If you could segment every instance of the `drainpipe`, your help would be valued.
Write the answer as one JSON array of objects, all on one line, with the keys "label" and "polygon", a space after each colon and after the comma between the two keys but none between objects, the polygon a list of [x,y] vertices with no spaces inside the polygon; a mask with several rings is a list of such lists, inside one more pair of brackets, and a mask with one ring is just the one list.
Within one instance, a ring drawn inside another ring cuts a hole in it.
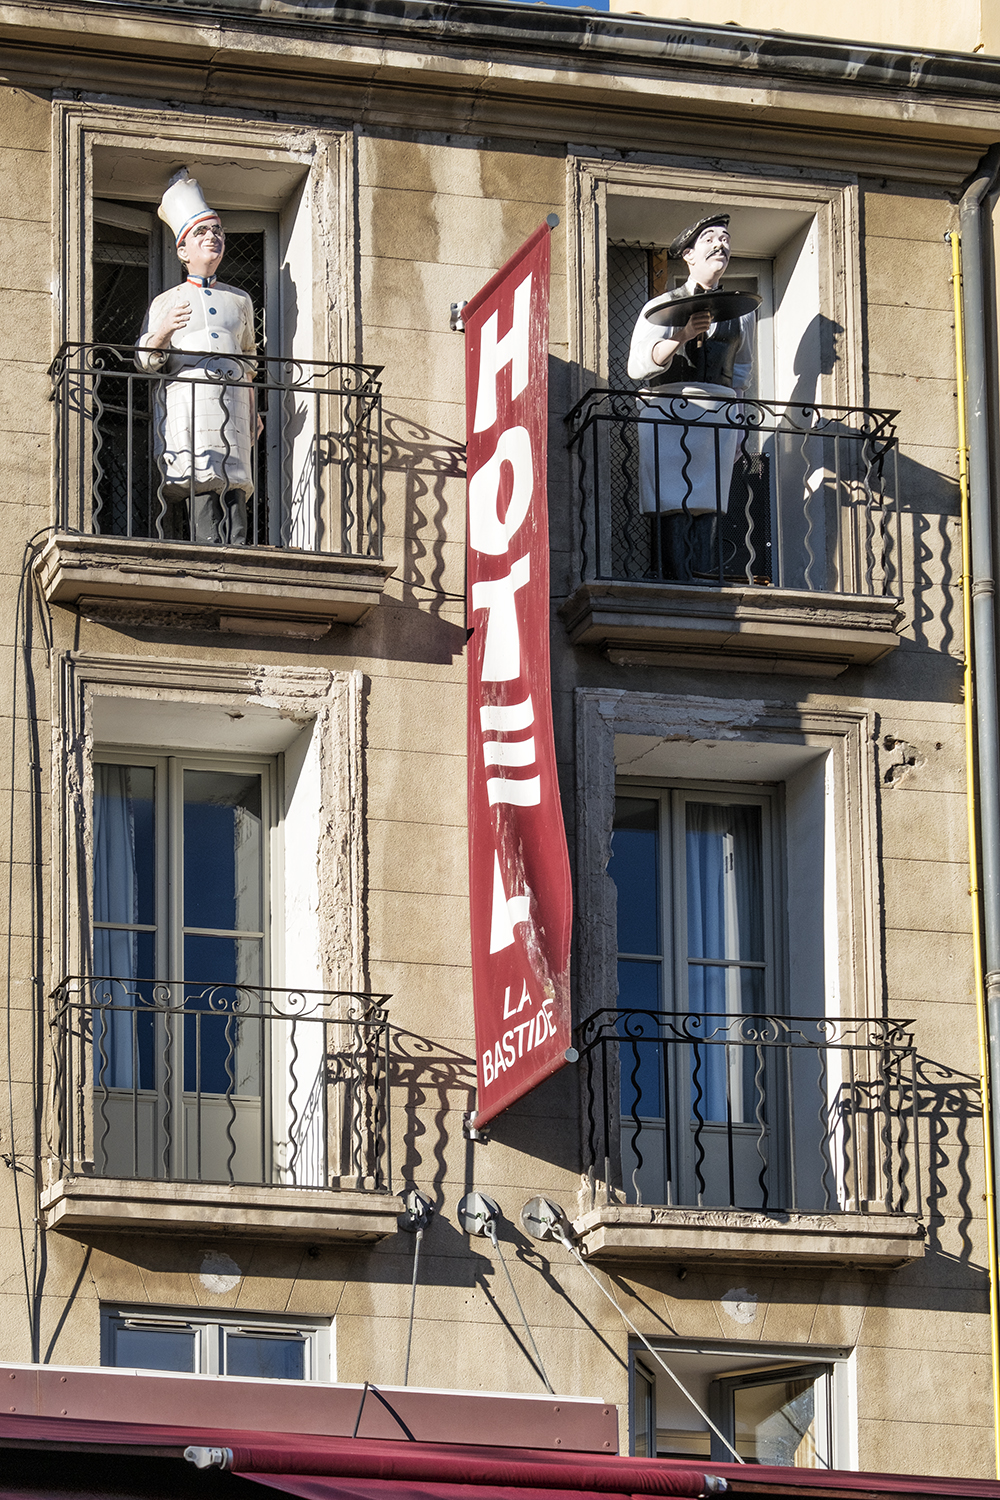
[{"label": "drainpipe", "polygon": [[[982,205],[1000,173],[1000,142],[984,155],[959,204],[960,246],[952,239],[958,374],[959,473],[962,507],[963,611],[966,634],[965,696],[971,881],[977,1009],[979,1017],[986,1159],[995,1455],[1000,1478],[1000,1320],[998,1316],[998,1259],[994,1171],[1000,1159],[1000,711],[998,691],[992,497],[988,411],[985,267],[982,239]],[[981,853],[981,888],[977,852],[977,823]],[[973,726],[977,753],[973,757]]]}]

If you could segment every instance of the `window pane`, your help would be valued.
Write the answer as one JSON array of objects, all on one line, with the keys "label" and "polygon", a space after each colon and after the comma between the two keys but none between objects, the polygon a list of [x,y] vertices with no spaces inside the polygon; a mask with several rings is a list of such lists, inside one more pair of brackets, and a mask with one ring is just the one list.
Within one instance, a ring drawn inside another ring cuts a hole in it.
[{"label": "window pane", "polygon": [[656,1457],[656,1447],[654,1389],[652,1384],[637,1367],[634,1374],[634,1453],[636,1457]]},{"label": "window pane", "polygon": [[114,1349],[113,1362],[115,1366],[187,1373],[196,1373],[195,1348],[196,1334],[194,1330],[184,1329],[132,1328],[116,1326],[113,1333]]},{"label": "window pane", "polygon": [[618,951],[624,953],[660,954],[659,838],[658,833],[659,803],[651,799],[617,798],[608,872],[616,885],[618,897]]},{"label": "window pane", "polygon": [[[95,764],[94,772],[94,919],[99,922],[151,925],[155,920],[154,772],[153,768]],[[122,971],[111,969],[97,972],[115,973]]]},{"label": "window pane", "polygon": [[[748,1122],[755,1120],[758,1103],[763,1110],[765,1089],[764,1072],[779,1061],[774,1048],[754,1046],[754,1030],[726,1018],[763,1010],[763,971],[693,965],[689,966],[689,1015],[707,1015],[705,1022],[690,1022],[692,1079],[691,1107],[694,1120]],[[763,1036],[772,1035],[765,1028]]]},{"label": "window pane", "polygon": [[184,939],[184,977],[195,983],[186,990],[189,1001],[207,986],[221,986],[229,990],[234,986],[259,987],[262,981],[262,942],[259,938],[243,939],[187,933]]},{"label": "window pane", "polygon": [[722,1014],[737,1015],[762,1012],[764,1008],[764,970],[724,966],[712,966],[688,963],[688,1011],[698,1014]]},{"label": "window pane", "polygon": [[616,1024],[617,1033],[623,1038],[619,1048],[621,1080],[621,1109],[623,1116],[663,1118],[662,1091],[663,1044],[660,1038],[660,1027],[655,1017],[660,1008],[660,964],[621,960],[618,965],[619,994],[618,1005],[620,1010],[649,1010],[654,1016],[619,1017]]},{"label": "window pane", "polygon": [[818,1467],[821,1461],[817,1453],[816,1390],[817,1383],[814,1379],[778,1380],[773,1384],[738,1387],[733,1391],[736,1447],[745,1459],[767,1465],[805,1467]]},{"label": "window pane", "polygon": [[764,907],[762,873],[762,808],[744,804],[723,805],[688,802],[686,810],[687,909],[688,949],[690,957],[764,960]]},{"label": "window pane", "polygon": [[185,985],[184,1051],[184,1091],[217,1094],[259,1094],[265,1036],[260,988],[262,949],[261,940],[220,938],[189,934],[184,939],[185,974],[200,982]]},{"label": "window pane", "polygon": [[94,931],[94,969],[100,981],[94,987],[95,1004],[93,1040],[94,1081],[100,1087],[150,1089],[154,1087],[155,1016],[151,1008],[155,933],[99,928]]},{"label": "window pane", "polygon": [[247,1376],[265,1379],[305,1379],[305,1342],[300,1338],[261,1337],[229,1332],[226,1338],[226,1374],[236,1376]]},{"label": "window pane", "polygon": [[258,931],[263,929],[262,894],[262,803],[260,775],[188,770],[184,774],[184,925],[188,927]]}]

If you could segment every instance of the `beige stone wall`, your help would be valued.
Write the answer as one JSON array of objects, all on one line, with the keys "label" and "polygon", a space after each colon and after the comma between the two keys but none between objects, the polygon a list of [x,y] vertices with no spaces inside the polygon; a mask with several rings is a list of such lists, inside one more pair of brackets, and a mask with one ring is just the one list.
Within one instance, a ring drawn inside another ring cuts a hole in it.
[{"label": "beige stone wall", "polygon": [[[394,1142],[397,1180],[425,1191],[437,1205],[422,1259],[410,1382],[447,1388],[539,1390],[507,1284],[485,1239],[469,1242],[455,1225],[458,1199],[473,1187],[496,1198],[504,1213],[506,1258],[555,1390],[615,1401],[626,1412],[628,1335],[619,1317],[565,1251],[528,1242],[514,1226],[523,1202],[541,1192],[574,1211],[580,1186],[580,1107],[577,1074],[568,1068],[496,1123],[489,1145],[467,1143],[461,1129],[474,1085],[466,882],[463,340],[448,330],[448,304],[468,298],[551,211],[564,219],[553,237],[551,486],[555,729],[569,828],[574,829],[574,689],[714,695],[738,705],[750,696],[790,710],[860,708],[872,715],[880,889],[871,912],[888,1014],[914,1018],[921,1064],[928,1255],[903,1271],[761,1265],[685,1270],[669,1262],[630,1269],[614,1280],[624,1308],[648,1337],[780,1345],[790,1351],[854,1350],[859,1467],[988,1475],[993,1472],[983,1179],[966,842],[953,360],[947,231],[955,216],[946,188],[873,178],[862,183],[863,345],[854,351],[869,404],[899,408],[907,616],[900,648],[877,666],[821,679],[615,666],[598,653],[571,649],[555,610],[573,573],[573,491],[563,442],[574,269],[566,187],[569,141],[540,143],[530,107],[510,106],[506,130],[485,139],[425,97],[420,128],[400,104],[357,132],[356,215],[363,360],[385,365],[386,555],[396,569],[383,601],[357,629],[339,626],[318,642],[294,642],[98,625],[63,607],[51,611],[52,661],[68,652],[360,671],[365,677],[366,982],[394,996]],[[42,1254],[33,1248],[31,978],[30,753],[23,674],[19,675],[15,755],[11,1021],[14,1140],[24,1171],[0,1167],[0,1358],[31,1357],[14,1186],[19,1186],[28,1271],[41,1279],[40,1352],[53,1362],[98,1364],[99,1306],[117,1302],[335,1317],[339,1379],[401,1382],[414,1242],[400,1233],[371,1248],[225,1239],[206,1221],[186,1239],[105,1233],[85,1241],[51,1233]],[[50,107],[44,98],[9,88],[0,95],[0,154],[18,189],[5,196],[1,263],[11,316],[1,330],[6,488],[3,492],[3,697],[0,790],[9,795],[16,596],[25,541],[48,522],[51,415],[44,372],[51,355],[54,197]],[[40,959],[50,984],[48,924],[57,908],[43,807]],[[48,748],[50,691],[44,637],[37,623],[32,641],[40,744]],[[202,1281],[205,1258],[222,1249],[238,1264],[239,1284],[221,1294]],[[737,1322],[726,1294],[743,1287],[754,1315]],[[0,1153],[11,1150],[10,1124],[0,1112]],[[212,107],[239,109],[238,90]]]},{"label": "beige stone wall", "polygon": [[[852,2],[838,9],[835,18],[810,13],[792,0],[771,0],[763,6],[758,0],[688,0],[683,9],[691,13],[683,19],[715,25],[733,24],[756,30],[775,30],[877,44],[949,52],[981,52],[995,56],[1000,46],[1000,9],[995,0],[963,0],[945,10],[925,0],[882,0],[874,6]],[[648,0],[640,6],[629,0],[610,0],[610,11],[625,14],[640,14],[670,20],[678,19],[672,0]]]}]

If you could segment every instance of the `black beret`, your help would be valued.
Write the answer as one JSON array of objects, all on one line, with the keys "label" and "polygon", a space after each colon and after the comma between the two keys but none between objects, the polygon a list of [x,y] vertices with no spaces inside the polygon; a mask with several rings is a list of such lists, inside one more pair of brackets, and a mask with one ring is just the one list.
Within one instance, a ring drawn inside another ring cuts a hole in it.
[{"label": "black beret", "polygon": [[707,216],[682,231],[671,243],[668,248],[668,256],[673,259],[679,259],[683,252],[694,244],[701,233],[710,227],[719,226],[728,229],[730,218],[729,213],[719,213]]}]

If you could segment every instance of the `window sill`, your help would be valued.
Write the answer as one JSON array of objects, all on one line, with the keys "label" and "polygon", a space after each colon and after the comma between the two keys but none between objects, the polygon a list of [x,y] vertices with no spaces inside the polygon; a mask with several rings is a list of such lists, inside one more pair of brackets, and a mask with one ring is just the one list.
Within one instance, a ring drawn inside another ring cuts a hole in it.
[{"label": "window sill", "polygon": [[143,624],[181,628],[312,636],[324,634],[332,624],[356,624],[378,603],[393,567],[376,558],[275,548],[205,546],[191,543],[60,533],[49,540],[37,564],[41,585],[48,602],[78,606],[81,612],[110,624]]},{"label": "window sill", "polygon": [[610,1205],[583,1214],[574,1222],[582,1255],[593,1261],[658,1261],[700,1263],[776,1262],[897,1268],[922,1258],[926,1250],[922,1222],[910,1215],[860,1214],[780,1214],[724,1209],[684,1209],[652,1206]]},{"label": "window sill", "polygon": [[751,586],[714,588],[649,581],[596,580],[583,583],[560,609],[571,643],[599,649],[618,665],[673,665],[722,670],[737,668],[769,674],[836,676],[851,666],[874,664],[899,644],[900,604],[895,598],[826,594]]},{"label": "window sill", "polygon": [[401,1199],[389,1193],[351,1189],[326,1190],[205,1183],[129,1180],[73,1175],[56,1182],[42,1194],[42,1208],[47,1228],[77,1237],[110,1231],[188,1236],[202,1233],[208,1221],[214,1232],[242,1238],[331,1242],[374,1242],[396,1233],[403,1206]]}]

